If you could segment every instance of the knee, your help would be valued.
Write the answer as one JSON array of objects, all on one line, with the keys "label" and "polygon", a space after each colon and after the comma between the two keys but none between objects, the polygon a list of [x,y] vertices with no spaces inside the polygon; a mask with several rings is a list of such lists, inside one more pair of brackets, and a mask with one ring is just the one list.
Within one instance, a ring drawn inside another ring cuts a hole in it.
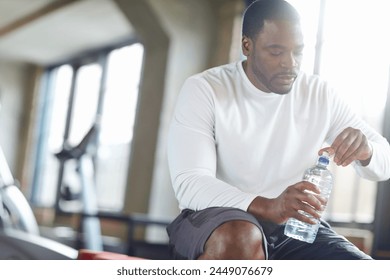
[{"label": "knee", "polygon": [[216,228],[207,241],[205,245],[204,252],[198,259],[243,259],[247,260],[252,259],[265,259],[265,255],[263,245],[263,237],[259,228],[255,225],[247,221],[229,221]]}]

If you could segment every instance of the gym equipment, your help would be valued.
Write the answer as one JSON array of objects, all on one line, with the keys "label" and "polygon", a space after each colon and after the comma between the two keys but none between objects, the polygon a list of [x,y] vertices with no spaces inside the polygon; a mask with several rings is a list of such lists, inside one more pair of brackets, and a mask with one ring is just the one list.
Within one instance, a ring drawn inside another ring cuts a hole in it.
[{"label": "gym equipment", "polygon": [[115,221],[126,225],[128,230],[126,248],[124,254],[131,256],[141,256],[147,258],[158,258],[163,259],[169,257],[168,244],[152,244],[134,239],[135,227],[145,227],[151,225],[166,227],[170,222],[150,218],[144,214],[135,214],[129,215],[117,213],[99,211],[97,199],[93,157],[96,150],[96,146],[100,122],[98,117],[90,129],[77,146],[70,147],[66,145],[56,156],[60,161],[63,166],[68,160],[77,160],[76,169],[80,182],[81,188],[80,193],[74,194],[69,187],[59,184],[60,194],[60,198],[67,200],[72,200],[77,199],[81,201],[82,207],[80,212],[74,212],[66,211],[60,208],[60,213],[72,214],[80,216],[80,228],[77,229],[77,250],[83,249],[100,252],[106,250],[101,231],[100,220],[106,220]]},{"label": "gym equipment", "polygon": [[33,212],[28,202],[15,181],[10,170],[3,152],[0,146],[0,259],[48,260],[77,259],[78,252],[72,248],[46,238],[40,237],[39,227]]},{"label": "gym equipment", "polygon": [[20,190],[15,181],[10,170],[4,155],[3,151],[0,146],[0,228],[12,228],[21,230],[34,235],[39,235],[39,229],[33,212],[29,204]]},{"label": "gym equipment", "polygon": [[77,259],[78,254],[77,250],[52,240],[33,234],[28,233],[20,230],[10,229],[0,230],[0,260],[19,260],[17,259],[26,260],[73,260]]},{"label": "gym equipment", "polygon": [[[56,156],[63,164],[68,160],[73,159],[77,160],[77,165],[76,170],[80,178],[81,188],[80,198],[82,203],[82,211],[83,215],[82,222],[82,247],[86,249],[101,251],[103,250],[103,244],[100,226],[100,222],[97,216],[98,210],[97,195],[96,197],[93,156],[90,151],[92,146],[96,141],[97,134],[98,122],[96,122],[90,129],[78,145],[71,147],[64,147]],[[73,197],[69,189],[65,192],[70,199]]]}]

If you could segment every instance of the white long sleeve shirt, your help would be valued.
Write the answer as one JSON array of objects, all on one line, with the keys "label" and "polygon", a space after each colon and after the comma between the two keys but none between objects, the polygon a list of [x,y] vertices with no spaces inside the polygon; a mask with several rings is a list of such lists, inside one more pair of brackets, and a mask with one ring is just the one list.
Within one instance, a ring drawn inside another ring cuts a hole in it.
[{"label": "white long sleeve shirt", "polygon": [[373,148],[373,155],[370,164],[365,168],[354,162],[355,168],[359,175],[367,179],[379,181],[388,179],[390,175],[390,147],[386,140],[355,115],[333,90],[316,76],[311,76],[300,73],[290,93],[284,95],[262,92],[251,83],[244,72],[241,61],[208,70],[186,79],[178,98],[170,129],[168,144],[168,160],[173,187],[181,209],[186,208],[198,210],[214,206],[236,207],[246,211],[249,205],[257,195],[272,198],[282,193],[288,186],[301,181],[304,170],[315,163],[319,149],[326,143],[331,144],[338,134],[348,127],[361,129],[368,139]]}]

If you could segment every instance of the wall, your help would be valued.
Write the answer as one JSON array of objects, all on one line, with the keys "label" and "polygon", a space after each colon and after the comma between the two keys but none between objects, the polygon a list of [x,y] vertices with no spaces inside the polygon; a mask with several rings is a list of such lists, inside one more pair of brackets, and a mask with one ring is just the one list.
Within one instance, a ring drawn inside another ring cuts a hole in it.
[{"label": "wall", "polygon": [[[149,205],[149,214],[154,217],[172,219],[179,213],[178,205],[172,189],[168,168],[166,151],[168,130],[176,99],[184,80],[191,75],[211,67],[227,63],[230,61],[233,27],[236,23],[235,16],[241,12],[241,1],[185,1],[169,0],[170,5],[156,0],[149,1],[162,23],[170,38],[170,46],[163,106],[162,107],[154,169],[152,189]],[[165,230],[157,228],[148,232],[148,238],[158,241],[166,238]]]},{"label": "wall", "polygon": [[[137,124],[134,132],[135,138],[132,147],[132,158],[130,164],[128,190],[126,196],[125,211],[129,213],[138,212],[146,213],[155,218],[173,219],[178,213],[179,209],[171,185],[168,169],[166,151],[166,142],[169,125],[176,98],[185,79],[191,75],[211,67],[229,62],[231,53],[230,49],[233,27],[236,23],[236,14],[241,14],[243,2],[239,0],[217,0],[213,1],[203,0],[190,1],[174,0],[163,0],[133,1],[115,0],[122,10],[140,37],[141,42],[145,45],[146,53],[140,95],[141,100],[138,105]],[[165,229],[160,228],[150,235],[157,239],[166,239]],[[153,61],[156,53],[167,58]]]},{"label": "wall", "polygon": [[211,45],[214,35],[214,28],[209,28],[216,25],[216,22],[211,11],[208,1],[186,1],[168,0],[169,4],[162,1],[151,0],[149,1],[162,23],[169,36],[170,40],[169,58],[168,62],[163,104],[161,112],[158,141],[154,167],[154,175],[149,207],[149,213],[154,216],[165,217],[172,217],[176,215],[178,211],[177,203],[171,186],[167,163],[166,150],[166,141],[169,124],[174,106],[176,98],[185,79],[189,76],[197,72],[202,71],[208,66],[210,54]]},{"label": "wall", "polygon": [[1,106],[0,115],[0,143],[12,173],[16,179],[20,179],[20,163],[19,159],[23,157],[23,149],[17,148],[23,146],[21,139],[23,139],[26,131],[24,130],[26,118],[29,112],[24,110],[24,105],[26,93],[31,80],[31,76],[33,72],[33,68],[28,64],[5,61],[0,61],[0,102]]},{"label": "wall", "polygon": [[[374,236],[372,256],[376,259],[390,259],[390,216],[390,205],[389,201],[390,197],[390,180],[378,183],[378,191],[377,193],[376,204],[374,226]],[[384,119],[383,128],[383,134],[386,139],[390,142],[390,67],[389,70],[389,75],[386,108]]]},{"label": "wall", "polygon": [[[130,213],[138,212],[147,213],[156,218],[171,218],[175,216],[178,210],[177,203],[170,185],[165,152],[166,141],[166,134],[175,98],[185,78],[194,73],[206,69],[210,55],[211,42],[214,34],[211,27],[215,25],[209,1],[185,1],[175,0],[159,1],[155,0],[130,2],[121,0],[116,0],[116,2],[135,30],[145,49],[143,72],[139,95],[132,147],[131,161],[129,166],[128,185],[125,201],[125,212]],[[163,229],[162,237],[166,234]]]}]

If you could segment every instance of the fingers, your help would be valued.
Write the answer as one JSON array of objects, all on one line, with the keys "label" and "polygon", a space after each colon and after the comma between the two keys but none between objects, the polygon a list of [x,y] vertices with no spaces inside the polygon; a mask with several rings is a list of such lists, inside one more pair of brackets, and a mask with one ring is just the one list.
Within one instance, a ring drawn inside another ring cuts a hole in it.
[{"label": "fingers", "polygon": [[284,211],[283,216],[287,218],[292,217],[307,223],[313,224],[317,222],[315,219],[319,219],[323,210],[324,210],[327,200],[320,196],[320,189],[316,186],[310,183],[306,182],[301,182],[287,188],[286,191],[282,194],[285,200]]},{"label": "fingers", "polygon": [[342,166],[346,166],[357,160],[362,161],[363,165],[367,165],[372,155],[372,150],[370,146],[366,137],[360,130],[348,127],[338,135],[330,147],[324,148],[319,151],[319,154],[325,151],[329,151],[330,155],[334,155],[334,161],[337,165]]},{"label": "fingers", "polygon": [[300,210],[294,213],[294,214],[293,218],[309,224],[316,224],[321,216],[317,213],[319,212],[310,213],[310,211],[312,211],[309,207],[306,211],[304,210]]},{"label": "fingers", "polygon": [[332,147],[335,151],[334,160],[337,165],[345,166],[352,162],[357,151],[361,143],[362,135],[348,128],[338,135],[332,145]]},{"label": "fingers", "polygon": [[295,212],[294,214],[300,217],[306,213],[310,215],[316,219],[320,218],[323,211],[327,202],[327,199],[321,196],[319,192],[314,192],[310,190],[312,186],[318,191],[319,191],[318,187],[314,185],[310,184],[305,184],[305,189],[302,193],[297,196]]},{"label": "fingers", "polygon": [[321,210],[317,210],[308,204],[302,203],[299,208],[301,208],[300,209],[293,212],[291,216],[297,219],[307,223],[313,224],[320,218],[321,218],[322,211]]},{"label": "fingers", "polygon": [[331,147],[326,147],[321,149],[320,149],[318,153],[319,156],[323,154],[325,152],[327,152],[328,153],[330,157],[334,155],[335,153],[334,149]]}]

